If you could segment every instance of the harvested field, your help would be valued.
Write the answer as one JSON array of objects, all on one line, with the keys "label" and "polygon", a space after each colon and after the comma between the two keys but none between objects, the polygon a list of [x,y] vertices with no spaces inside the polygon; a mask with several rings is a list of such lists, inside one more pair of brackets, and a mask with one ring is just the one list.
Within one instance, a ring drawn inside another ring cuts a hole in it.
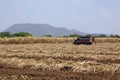
[{"label": "harvested field", "polygon": [[108,42],[108,43],[103,42],[91,45],[74,45],[71,43],[49,43],[26,44],[1,44],[0,47],[0,80],[120,80],[120,44],[119,42],[115,43]]},{"label": "harvested field", "polygon": [[[54,38],[56,37],[53,38],[49,37],[21,37],[17,38],[0,38],[0,44],[30,44],[43,43],[72,43],[74,39],[74,38],[67,37],[69,38],[58,37]],[[95,42],[98,43],[120,43],[120,38],[95,38]]]}]

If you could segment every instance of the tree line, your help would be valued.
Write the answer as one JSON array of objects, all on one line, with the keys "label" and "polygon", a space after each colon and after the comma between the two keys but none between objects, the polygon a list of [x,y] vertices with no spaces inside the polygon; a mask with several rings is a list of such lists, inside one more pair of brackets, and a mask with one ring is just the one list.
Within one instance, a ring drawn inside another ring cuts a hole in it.
[{"label": "tree line", "polygon": [[[8,37],[6,38],[15,37],[26,37],[31,36],[33,35],[27,32],[18,32],[13,34],[9,32],[0,32],[0,37],[3,38]],[[109,35],[103,34],[99,34],[101,35],[97,35],[93,37],[102,37],[100,38],[109,37],[120,38],[120,35],[115,34],[115,35],[112,34],[108,36]],[[71,35],[59,36],[62,37],[77,37],[81,35],[79,34],[69,34]],[[52,37],[52,35],[44,35],[41,37]],[[93,36],[91,34],[87,34],[86,36]]]},{"label": "tree line", "polygon": [[[99,34],[101,35],[95,35],[94,37],[98,38],[98,37],[102,38],[109,37],[120,38],[120,35],[116,34],[115,35],[113,34],[109,35],[103,34]],[[65,37],[77,37],[81,35],[79,34],[70,34],[72,35],[62,36]],[[90,34],[86,34],[88,35],[84,35],[87,36],[94,36]]]},{"label": "tree line", "polygon": [[26,37],[31,36],[33,35],[27,32],[18,32],[13,34],[9,32],[0,32],[0,37],[3,38],[8,37],[6,38],[15,37]]}]

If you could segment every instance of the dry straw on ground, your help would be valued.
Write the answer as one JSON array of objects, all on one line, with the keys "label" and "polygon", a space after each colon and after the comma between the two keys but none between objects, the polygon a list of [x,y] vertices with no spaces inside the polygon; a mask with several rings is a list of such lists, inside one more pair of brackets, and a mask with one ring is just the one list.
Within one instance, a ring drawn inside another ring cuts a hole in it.
[{"label": "dry straw on ground", "polygon": [[58,44],[60,43],[55,44],[41,43],[39,44],[23,44],[13,44],[15,45],[10,44],[6,46],[7,45],[0,45],[0,50],[3,52],[0,52],[0,63],[6,63],[12,65],[16,66],[14,67],[19,67],[23,68],[29,65],[32,69],[58,70],[66,70],[76,72],[87,73],[108,74],[106,73],[113,74],[120,74],[120,43],[101,43],[90,45],[91,46],[85,45],[74,45],[70,43],[64,43]]},{"label": "dry straw on ground", "polygon": [[[53,37],[55,38],[47,37],[21,37],[17,38],[0,38],[0,44],[28,44],[41,43],[72,43],[74,39],[75,38],[69,38],[55,37],[57,38]],[[95,42],[98,43],[120,43],[120,38],[95,38]]]},{"label": "dry straw on ground", "polygon": [[[78,76],[80,78],[73,79],[76,80],[80,79],[83,80],[96,80],[97,75],[98,75],[100,79],[98,80],[111,80],[116,79],[114,80],[119,80],[120,74],[120,39],[118,38],[97,38],[94,40],[98,43],[97,44],[87,45],[73,45],[72,42],[73,38],[33,38],[31,37],[27,38],[9,38],[0,39],[0,70],[5,70],[10,68],[10,70],[17,72],[16,70],[19,69],[20,69],[24,71],[25,70],[22,75],[19,72],[19,70],[18,71],[18,76],[16,72],[16,74],[7,76],[3,75],[4,76],[0,76],[0,79],[7,80],[10,78],[15,79],[13,78],[20,79],[18,78],[28,80],[31,78],[23,74],[27,71],[28,75],[30,70],[31,72],[38,71],[37,74],[42,70],[43,72],[42,76],[45,72],[43,71],[51,71],[49,70],[56,71],[62,71],[68,73],[66,74],[71,74],[71,72],[76,73],[80,73],[86,75],[91,78],[82,77]],[[31,74],[33,75],[30,75],[34,78],[39,76]],[[72,80],[69,75],[66,75],[67,78]],[[89,76],[89,75],[93,74],[93,78]],[[62,80],[65,78],[65,77],[65,76],[61,76],[64,77]],[[46,76],[47,76],[48,79],[48,73]],[[56,72],[55,75],[57,75]],[[75,75],[74,77],[77,75],[73,74]],[[31,79],[32,80],[34,80],[35,79]],[[8,73],[3,73],[6,74]],[[60,75],[62,74],[61,72]],[[52,79],[55,80],[57,79]],[[6,66],[7,64],[7,68]]]}]

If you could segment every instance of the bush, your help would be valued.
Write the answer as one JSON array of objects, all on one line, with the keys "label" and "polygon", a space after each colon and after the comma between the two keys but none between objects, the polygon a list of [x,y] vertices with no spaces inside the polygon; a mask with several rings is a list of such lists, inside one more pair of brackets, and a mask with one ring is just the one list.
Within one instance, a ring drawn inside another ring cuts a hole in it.
[{"label": "bush", "polygon": [[105,34],[102,34],[97,37],[109,37]]},{"label": "bush", "polygon": [[19,32],[11,35],[14,37],[25,37],[32,36],[30,33],[26,32]]}]

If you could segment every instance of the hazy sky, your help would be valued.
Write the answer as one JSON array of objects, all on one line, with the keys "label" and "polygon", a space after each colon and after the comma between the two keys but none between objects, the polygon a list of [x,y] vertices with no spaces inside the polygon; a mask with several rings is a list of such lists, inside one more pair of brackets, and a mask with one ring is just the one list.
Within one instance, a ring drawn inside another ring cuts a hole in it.
[{"label": "hazy sky", "polygon": [[83,32],[94,33],[99,33],[116,34],[120,34],[120,0],[0,0],[0,31],[2,31],[14,24],[19,23],[35,23],[46,24],[50,24],[57,27],[65,27],[69,29],[76,29]]}]

